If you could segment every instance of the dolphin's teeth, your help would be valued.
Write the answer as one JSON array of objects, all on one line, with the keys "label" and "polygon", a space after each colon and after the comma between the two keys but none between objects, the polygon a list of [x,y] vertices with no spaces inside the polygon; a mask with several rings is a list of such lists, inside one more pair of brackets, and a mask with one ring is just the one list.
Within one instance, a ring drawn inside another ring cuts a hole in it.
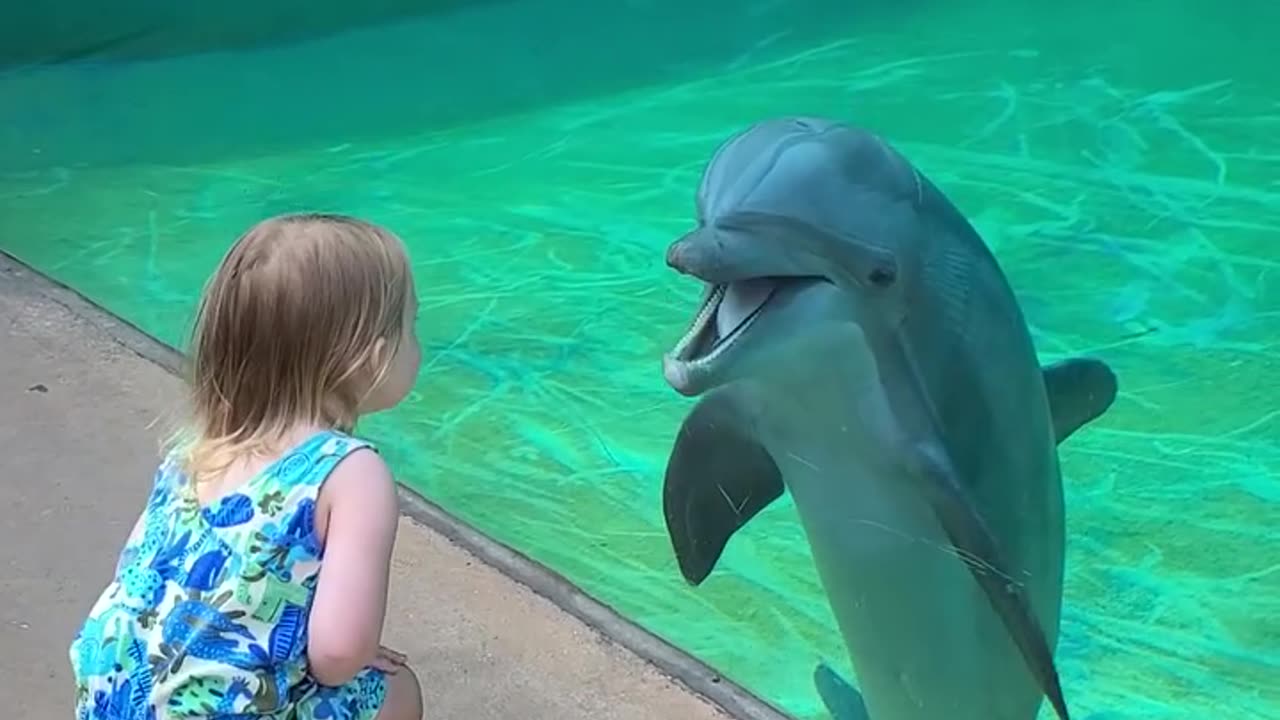
[{"label": "dolphin's teeth", "polygon": [[[687,359],[690,366],[709,366],[732,346],[761,313],[777,286],[775,281],[760,279],[745,282],[758,283],[755,287],[748,289],[745,303],[743,298],[738,298],[732,301],[736,306],[728,311],[726,317],[737,320],[736,324],[729,326],[728,332],[722,333],[715,329],[711,330],[711,342],[705,353]],[[740,283],[734,283],[729,286],[714,309],[718,326],[721,310],[729,301],[729,295],[734,292],[733,288]],[[692,347],[695,353],[700,347],[696,342]],[[756,295],[762,289],[763,293],[757,300]],[[737,313],[745,310],[745,315],[738,316]]]},{"label": "dolphin's teeth", "polygon": [[686,364],[691,367],[708,365],[718,358],[743,332],[756,318],[769,300],[777,286],[776,279],[754,278],[723,285],[711,286],[701,307],[694,319],[689,330],[680,340],[669,354],[672,362]]},{"label": "dolphin's teeth", "polygon": [[692,359],[690,357],[698,348],[702,334],[707,328],[709,322],[714,316],[725,293],[725,285],[715,285],[710,288],[704,301],[693,321],[690,328],[678,342],[671,353],[675,358],[683,361]]}]

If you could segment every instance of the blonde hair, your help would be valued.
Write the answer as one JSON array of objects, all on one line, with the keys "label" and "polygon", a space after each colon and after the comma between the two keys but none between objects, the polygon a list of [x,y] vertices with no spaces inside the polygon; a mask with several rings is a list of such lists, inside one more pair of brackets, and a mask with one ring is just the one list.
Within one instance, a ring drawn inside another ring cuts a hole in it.
[{"label": "blonde hair", "polygon": [[[197,481],[224,470],[240,456],[274,452],[290,431],[305,424],[352,431],[361,401],[383,379],[400,344],[411,280],[408,259],[400,239],[373,223],[342,215],[311,213],[277,216],[258,223],[241,236],[228,251],[204,288],[191,339],[189,362],[190,423],[172,441],[190,478]],[[386,340],[385,350],[373,367],[376,344],[379,338]]]}]

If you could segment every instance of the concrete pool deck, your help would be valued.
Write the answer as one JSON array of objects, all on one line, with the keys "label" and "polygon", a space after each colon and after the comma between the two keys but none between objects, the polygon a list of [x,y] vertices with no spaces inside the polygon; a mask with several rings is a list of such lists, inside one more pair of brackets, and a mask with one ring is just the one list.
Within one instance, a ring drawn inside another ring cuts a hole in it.
[{"label": "concrete pool deck", "polygon": [[[67,648],[79,622],[108,578],[118,550],[145,498],[157,458],[163,422],[179,401],[180,384],[157,355],[166,349],[141,347],[135,331],[0,253],[0,474],[4,504],[0,527],[0,647],[20,649],[0,657],[0,697],[8,698],[8,715],[31,720],[70,718],[72,694]],[[782,718],[736,687],[542,571],[471,535],[428,504],[410,498],[395,552],[387,644],[407,653],[423,682],[427,718],[553,720],[708,720],[733,716],[763,720]]]}]

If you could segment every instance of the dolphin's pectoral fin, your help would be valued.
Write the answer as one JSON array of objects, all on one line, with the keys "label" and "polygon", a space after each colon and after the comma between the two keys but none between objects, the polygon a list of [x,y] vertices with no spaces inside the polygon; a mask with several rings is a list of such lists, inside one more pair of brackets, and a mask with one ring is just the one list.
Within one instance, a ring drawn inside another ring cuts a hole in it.
[{"label": "dolphin's pectoral fin", "polygon": [[944,451],[935,447],[918,447],[914,457],[935,515],[960,559],[965,562],[1021,653],[1033,677],[1061,720],[1069,718],[1051,648],[1043,630],[1033,613],[1022,583],[1012,577],[995,538],[977,509],[970,501],[950,460]]},{"label": "dolphin's pectoral fin", "polygon": [[834,720],[870,720],[861,693],[842,677],[824,661],[817,665],[813,674],[813,682],[826,707]]},{"label": "dolphin's pectoral fin", "polygon": [[784,489],[780,471],[771,456],[755,437],[733,385],[717,388],[706,394],[694,407],[681,426],[666,468],[663,495],[664,514],[669,535],[682,574],[689,583],[698,584],[710,574],[734,532],[781,495]]},{"label": "dolphin's pectoral fin", "polygon": [[1108,410],[1116,398],[1118,385],[1115,374],[1105,362],[1091,358],[1069,358],[1044,367],[1042,373],[1049,401],[1056,440],[1059,444],[1081,427],[1099,417]]}]

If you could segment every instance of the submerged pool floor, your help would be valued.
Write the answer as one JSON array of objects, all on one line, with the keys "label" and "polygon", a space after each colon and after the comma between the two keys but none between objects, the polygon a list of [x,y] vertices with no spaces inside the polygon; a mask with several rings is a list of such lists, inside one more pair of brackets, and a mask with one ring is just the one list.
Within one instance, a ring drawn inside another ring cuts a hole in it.
[{"label": "submerged pool floor", "polygon": [[1070,553],[1059,656],[1065,690],[1077,718],[1275,720],[1280,712],[1280,566],[1280,380],[1280,107],[1274,91],[1225,72],[1174,85],[1173,54],[1144,77],[1120,47],[1074,65],[1046,60],[1034,33],[956,39],[941,22],[832,42],[801,53],[761,53],[706,77],[418,136],[330,144],[292,153],[183,166],[70,167],[0,173],[0,247],[72,286],[167,342],[181,343],[200,284],[236,233],[269,213],[322,208],[361,214],[391,227],[410,244],[421,298],[422,376],[408,403],[364,428],[381,442],[403,481],[489,534],[566,575],[589,592],[800,719],[826,718],[809,678],[819,657],[852,675],[792,507],[785,499],[752,522],[730,545],[718,573],[697,590],[680,580],[661,521],[660,484],[666,455],[688,404],[661,381],[660,356],[684,330],[701,288],[665,268],[662,251],[691,224],[693,191],[702,165],[722,139],[761,116],[826,113],[882,132],[956,201],[990,242],[1019,294],[1045,362],[1078,352],[1098,355],[1115,366],[1122,388],[1114,410],[1063,446]]}]

